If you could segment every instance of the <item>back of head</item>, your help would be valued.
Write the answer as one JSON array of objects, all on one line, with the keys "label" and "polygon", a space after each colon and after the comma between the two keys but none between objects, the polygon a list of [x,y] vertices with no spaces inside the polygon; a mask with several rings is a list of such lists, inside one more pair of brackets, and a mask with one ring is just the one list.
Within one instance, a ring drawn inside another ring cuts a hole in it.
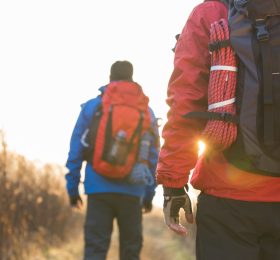
[{"label": "back of head", "polygon": [[112,64],[110,71],[110,81],[117,81],[121,80],[128,81],[133,81],[133,77],[132,79],[133,73],[133,65],[128,61],[116,61],[116,62]]}]

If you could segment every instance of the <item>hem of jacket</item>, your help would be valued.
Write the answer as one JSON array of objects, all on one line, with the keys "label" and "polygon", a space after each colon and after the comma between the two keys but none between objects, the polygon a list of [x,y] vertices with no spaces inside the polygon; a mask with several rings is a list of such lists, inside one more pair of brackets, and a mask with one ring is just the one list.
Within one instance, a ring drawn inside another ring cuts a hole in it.
[{"label": "hem of jacket", "polygon": [[260,196],[261,197],[255,197],[243,195],[239,195],[232,192],[226,192],[209,189],[210,190],[206,189],[207,190],[200,191],[206,194],[217,198],[234,200],[236,201],[251,202],[270,203],[278,203],[280,202],[280,198],[275,197],[274,199],[267,199]]},{"label": "hem of jacket", "polygon": [[123,191],[96,191],[94,192],[85,192],[86,195],[101,194],[120,194],[136,197],[143,197],[143,194],[139,194],[131,193]]},{"label": "hem of jacket", "polygon": [[157,184],[161,184],[166,187],[173,188],[181,188],[185,186],[188,182],[188,177],[187,175],[179,178],[174,178],[167,176],[161,175],[157,175],[156,180],[157,180]]}]

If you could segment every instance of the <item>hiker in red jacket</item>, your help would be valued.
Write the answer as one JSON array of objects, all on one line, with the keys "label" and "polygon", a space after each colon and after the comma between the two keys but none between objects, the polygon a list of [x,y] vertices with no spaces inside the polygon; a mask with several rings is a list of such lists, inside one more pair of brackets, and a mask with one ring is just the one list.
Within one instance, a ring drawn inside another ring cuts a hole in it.
[{"label": "hiker in red jacket", "polygon": [[[164,215],[165,221],[169,228],[179,234],[186,234],[187,230],[179,222],[179,209],[183,208],[188,222],[193,223],[192,205],[187,192],[187,185],[189,181],[190,171],[194,169],[190,182],[193,187],[201,191],[198,199],[196,219],[197,229],[196,249],[197,259],[211,260],[262,259],[268,260],[280,259],[280,178],[257,174],[237,167],[228,162],[223,152],[215,151],[206,148],[205,153],[198,158],[198,143],[206,122],[198,119],[187,119],[182,116],[193,111],[207,111],[208,86],[210,71],[210,53],[208,49],[210,24],[223,18],[228,19],[228,7],[226,1],[205,1],[194,8],[187,21],[178,40],[175,50],[174,69],[169,82],[167,96],[167,104],[169,105],[168,120],[163,130],[164,143],[161,149],[157,169],[157,183],[163,185],[164,193]],[[242,4],[238,0],[234,4]]]}]

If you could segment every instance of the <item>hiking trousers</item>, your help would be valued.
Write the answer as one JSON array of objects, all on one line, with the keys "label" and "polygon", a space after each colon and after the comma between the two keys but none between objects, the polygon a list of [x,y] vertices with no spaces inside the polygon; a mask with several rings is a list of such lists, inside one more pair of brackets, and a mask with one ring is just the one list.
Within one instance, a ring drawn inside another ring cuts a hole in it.
[{"label": "hiking trousers", "polygon": [[280,259],[280,202],[251,202],[228,199],[220,198],[201,193],[198,198],[196,221],[197,225],[196,252],[197,260],[276,260]]},{"label": "hiking trousers", "polygon": [[122,194],[112,193],[101,193],[99,194],[94,194],[88,195],[88,201],[85,225],[84,227],[85,241],[84,260],[105,260],[109,247],[111,239],[111,235],[113,230],[113,220],[116,218],[119,230],[119,260],[139,260],[142,246],[142,208],[139,197]]}]

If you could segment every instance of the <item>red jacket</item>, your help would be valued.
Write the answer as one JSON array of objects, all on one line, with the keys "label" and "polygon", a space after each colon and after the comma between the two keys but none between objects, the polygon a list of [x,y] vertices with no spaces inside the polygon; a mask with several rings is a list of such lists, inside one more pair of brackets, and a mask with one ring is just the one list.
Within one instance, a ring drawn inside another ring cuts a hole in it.
[{"label": "red jacket", "polygon": [[208,49],[210,24],[222,18],[227,18],[227,9],[225,5],[218,1],[206,1],[193,9],[178,40],[176,47],[174,63],[174,69],[169,82],[167,96],[168,94],[167,103],[170,107],[168,114],[168,120],[163,130],[162,136],[165,141],[160,152],[157,173],[157,182],[167,187],[172,187],[179,188],[185,185],[188,181],[190,172],[194,167],[194,172],[191,179],[191,183],[193,187],[215,196],[248,201],[280,201],[280,178],[263,176],[246,172],[235,167],[227,162],[222,153],[213,153],[205,158],[204,154],[198,159],[198,139],[206,123],[198,120],[186,120],[181,116],[191,111],[207,111],[207,91],[209,75],[210,61],[210,55]]}]

